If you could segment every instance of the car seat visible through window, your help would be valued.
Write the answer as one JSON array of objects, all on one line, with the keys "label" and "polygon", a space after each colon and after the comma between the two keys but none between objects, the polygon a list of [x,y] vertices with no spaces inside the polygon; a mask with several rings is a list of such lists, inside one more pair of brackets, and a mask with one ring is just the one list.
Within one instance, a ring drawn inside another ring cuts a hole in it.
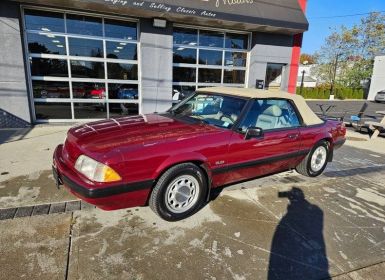
[{"label": "car seat visible through window", "polygon": [[272,105],[263,111],[263,113],[258,116],[255,126],[261,128],[265,130],[272,129],[280,127],[280,119],[282,116],[282,110],[276,105]]}]

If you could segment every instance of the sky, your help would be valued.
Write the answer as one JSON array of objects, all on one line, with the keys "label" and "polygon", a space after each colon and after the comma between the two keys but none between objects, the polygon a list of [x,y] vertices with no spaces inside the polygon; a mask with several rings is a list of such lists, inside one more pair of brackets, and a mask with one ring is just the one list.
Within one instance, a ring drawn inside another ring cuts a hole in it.
[{"label": "sky", "polygon": [[[322,46],[326,37],[330,34],[332,29],[339,26],[344,25],[348,27],[360,23],[360,19],[366,15],[339,17],[334,16],[340,16],[365,13],[375,11],[385,11],[385,0],[308,0],[306,13],[309,23],[309,30],[304,35],[302,50],[302,53],[307,53],[312,54]],[[334,17],[332,18],[319,18],[321,17]]]}]

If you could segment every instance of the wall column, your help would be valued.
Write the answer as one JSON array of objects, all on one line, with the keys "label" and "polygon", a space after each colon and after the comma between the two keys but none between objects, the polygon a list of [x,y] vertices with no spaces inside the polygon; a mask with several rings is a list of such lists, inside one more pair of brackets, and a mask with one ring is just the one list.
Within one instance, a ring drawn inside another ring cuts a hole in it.
[{"label": "wall column", "polygon": [[[297,92],[296,91],[297,80],[298,74],[299,62],[301,50],[303,35],[303,33],[299,34],[294,35],[293,40],[293,44],[291,61],[290,66],[289,80],[288,87],[288,92],[293,93]],[[305,13],[306,8],[307,0],[298,0],[301,8],[304,13]]]},{"label": "wall column", "polygon": [[172,77],[173,45],[173,41],[172,24],[168,21],[166,29],[158,28],[152,26],[152,19],[141,19],[140,22],[140,75],[142,107],[142,113],[163,112],[170,108],[172,104]]}]

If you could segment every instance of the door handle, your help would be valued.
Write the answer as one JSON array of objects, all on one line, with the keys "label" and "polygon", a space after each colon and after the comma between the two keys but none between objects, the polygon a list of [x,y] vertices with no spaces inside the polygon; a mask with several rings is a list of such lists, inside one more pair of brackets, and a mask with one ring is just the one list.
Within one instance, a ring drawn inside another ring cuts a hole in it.
[{"label": "door handle", "polygon": [[289,134],[288,137],[290,139],[297,139],[299,135],[298,133],[294,134]]}]

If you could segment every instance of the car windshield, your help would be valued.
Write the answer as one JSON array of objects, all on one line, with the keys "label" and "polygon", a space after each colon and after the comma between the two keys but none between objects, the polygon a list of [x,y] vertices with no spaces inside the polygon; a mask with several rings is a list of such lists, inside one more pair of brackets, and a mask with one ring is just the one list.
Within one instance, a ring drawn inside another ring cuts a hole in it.
[{"label": "car windshield", "polygon": [[199,120],[205,123],[224,128],[231,128],[238,119],[242,110],[246,103],[245,99],[220,95],[198,93],[171,108],[169,112],[176,116],[191,117]]}]

